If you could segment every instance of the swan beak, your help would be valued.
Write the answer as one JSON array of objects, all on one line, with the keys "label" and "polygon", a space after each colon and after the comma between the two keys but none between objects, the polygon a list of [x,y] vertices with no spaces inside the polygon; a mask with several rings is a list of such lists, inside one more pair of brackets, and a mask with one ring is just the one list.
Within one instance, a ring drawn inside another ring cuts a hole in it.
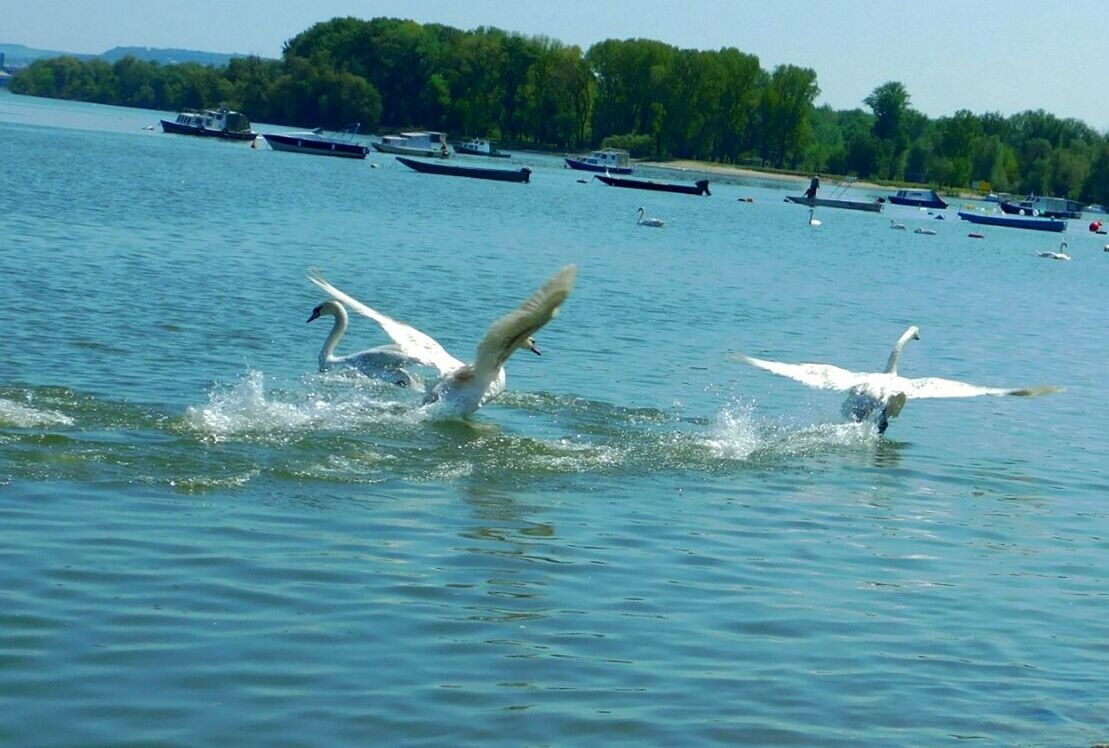
[{"label": "swan beak", "polygon": [[536,343],[533,341],[528,343],[528,347],[531,351],[537,355],[542,356],[541,352]]},{"label": "swan beak", "polygon": [[313,309],[312,313],[306,321],[308,324],[321,316],[319,308]]}]

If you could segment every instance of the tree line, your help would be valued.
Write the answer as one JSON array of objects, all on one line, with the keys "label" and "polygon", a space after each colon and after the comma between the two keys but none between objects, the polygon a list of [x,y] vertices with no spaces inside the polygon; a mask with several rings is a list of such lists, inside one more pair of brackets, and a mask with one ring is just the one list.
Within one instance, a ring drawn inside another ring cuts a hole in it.
[{"label": "tree line", "polygon": [[757,57],[731,47],[710,51],[682,49],[657,41],[641,39],[600,41],[585,51],[544,36],[530,37],[486,27],[465,31],[443,25],[384,18],[338,18],[315,25],[286,42],[281,59],[235,58],[222,68],[191,63],[163,65],[127,57],[114,63],[65,57],[37,61],[15,75],[10,87],[17,93],[173,111],[226,104],[255,120],[295,126],[339,128],[359,120],[365,130],[419,128],[490,137],[519,146],[582,148],[604,145],[626,148],[637,156],[698,159],[965,188],[975,184],[1001,191],[1055,195],[1109,203],[1109,137],[1074,119],[1061,119],[1039,109],[1010,116],[964,111],[933,119],[912,108],[909,93],[899,81],[881,84],[864,101],[866,109],[840,110],[814,106],[820,91],[815,70],[789,65],[763,70]]}]

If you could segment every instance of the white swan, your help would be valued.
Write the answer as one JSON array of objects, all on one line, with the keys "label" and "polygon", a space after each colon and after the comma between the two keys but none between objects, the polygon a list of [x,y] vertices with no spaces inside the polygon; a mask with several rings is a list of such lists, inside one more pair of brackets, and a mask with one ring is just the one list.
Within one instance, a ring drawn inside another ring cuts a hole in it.
[{"label": "white swan", "polygon": [[814,217],[814,210],[810,209],[808,224],[811,226],[818,226],[822,225],[822,222]]},{"label": "white swan", "polygon": [[437,369],[441,377],[429,388],[423,405],[435,403],[448,415],[464,415],[475,411],[505,390],[506,379],[504,365],[513,352],[522,347],[527,347],[539,356],[539,350],[532,336],[556,315],[573,288],[577,270],[575,265],[567,265],[515,310],[503,316],[491,326],[478,346],[474,363],[467,364],[452,356],[434,339],[422,332],[376,311],[334,287],[314,270],[309,276],[310,280],[333,297],[377,322],[393,340],[398,354],[404,360]]},{"label": "white swan", "polygon": [[914,232],[915,234],[928,235],[936,235],[937,231],[930,229],[921,227],[915,229]]},{"label": "white swan", "polygon": [[322,347],[318,357],[319,371],[323,372],[329,369],[348,367],[353,368],[368,376],[389,380],[402,387],[414,387],[419,381],[402,367],[419,362],[404,355],[397,345],[387,345],[344,356],[335,356],[334,349],[345,334],[348,326],[348,317],[345,307],[338,301],[329,299],[315,307],[307,321],[309,323],[323,316],[333,316],[335,321],[329,334]]},{"label": "white swan", "polygon": [[1042,251],[1038,253],[1038,257],[1066,261],[1071,261],[1073,258],[1064,252],[1068,247],[1067,241],[1062,241],[1058,251]]},{"label": "white swan", "polygon": [[869,373],[852,372],[835,366],[823,364],[793,364],[762,360],[745,356],[740,357],[748,364],[798,381],[811,387],[850,392],[842,407],[843,416],[862,422],[877,412],[876,424],[879,433],[884,433],[890,420],[899,414],[909,398],[955,398],[991,395],[1035,396],[1060,391],[1058,387],[1046,387],[1015,389],[984,387],[957,381],[932,377],[912,379],[898,375],[897,369],[902,351],[908,340],[919,340],[919,329],[912,325],[902,335],[893,348],[884,371]]},{"label": "white swan", "polygon": [[895,222],[892,218],[890,221],[890,228],[897,230],[906,230],[905,224]]},{"label": "white swan", "polygon": [[662,227],[666,224],[662,219],[651,217],[645,217],[645,207],[640,207],[637,212],[639,216],[637,221],[637,225],[651,227]]}]

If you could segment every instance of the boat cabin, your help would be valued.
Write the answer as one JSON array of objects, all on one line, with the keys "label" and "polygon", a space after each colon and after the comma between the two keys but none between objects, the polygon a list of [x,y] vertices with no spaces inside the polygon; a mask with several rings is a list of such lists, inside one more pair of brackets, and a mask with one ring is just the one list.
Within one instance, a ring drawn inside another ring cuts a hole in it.
[{"label": "boat cabin", "polygon": [[384,144],[398,147],[433,150],[447,150],[446,133],[430,131],[421,131],[419,132],[403,132],[396,135],[389,135],[382,138]]}]

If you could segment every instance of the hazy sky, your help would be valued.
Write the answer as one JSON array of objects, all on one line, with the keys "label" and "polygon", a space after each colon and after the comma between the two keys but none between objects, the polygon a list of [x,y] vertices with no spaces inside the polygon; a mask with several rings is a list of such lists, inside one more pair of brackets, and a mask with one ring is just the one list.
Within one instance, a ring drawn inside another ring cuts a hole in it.
[{"label": "hazy sky", "polygon": [[998,111],[1007,114],[1040,107],[1061,117],[1077,117],[1101,131],[1109,130],[1109,0],[689,0],[295,0],[8,0],[0,11],[0,42],[93,54],[117,46],[172,47],[279,57],[283,42],[315,23],[339,16],[409,18],[423,23],[438,22],[464,29],[487,25],[531,35],[541,34],[584,48],[607,38],[651,38],[685,48],[713,49],[729,45],[757,55],[765,70],[786,62],[815,69],[822,92],[819,102],[838,108],[859,108],[865,96],[884,81],[896,80],[906,84],[913,106],[934,118],[964,108],[975,112]]}]

